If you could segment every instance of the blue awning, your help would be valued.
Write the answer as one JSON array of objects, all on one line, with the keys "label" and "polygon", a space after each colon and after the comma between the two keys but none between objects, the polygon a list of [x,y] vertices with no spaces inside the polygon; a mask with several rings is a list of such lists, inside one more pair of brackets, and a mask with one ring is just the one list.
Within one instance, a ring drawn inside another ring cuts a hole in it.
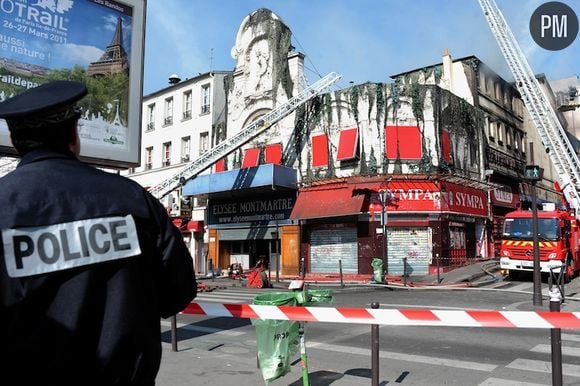
[{"label": "blue awning", "polygon": [[297,170],[282,166],[271,164],[265,164],[254,167],[232,170],[216,173],[201,175],[190,181],[185,184],[182,191],[184,196],[189,196],[202,195],[265,187],[277,187],[293,189],[297,189]]}]

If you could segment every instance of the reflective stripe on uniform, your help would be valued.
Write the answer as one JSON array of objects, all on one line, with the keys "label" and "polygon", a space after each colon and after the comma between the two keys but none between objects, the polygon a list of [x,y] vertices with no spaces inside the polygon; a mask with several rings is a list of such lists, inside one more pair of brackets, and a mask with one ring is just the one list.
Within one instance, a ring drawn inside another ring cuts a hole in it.
[{"label": "reflective stripe on uniform", "polygon": [[4,229],[1,232],[6,267],[9,277],[23,277],[64,270],[76,267],[131,257],[141,254],[135,221],[131,215],[124,216],[104,217],[70,222],[39,227]]}]

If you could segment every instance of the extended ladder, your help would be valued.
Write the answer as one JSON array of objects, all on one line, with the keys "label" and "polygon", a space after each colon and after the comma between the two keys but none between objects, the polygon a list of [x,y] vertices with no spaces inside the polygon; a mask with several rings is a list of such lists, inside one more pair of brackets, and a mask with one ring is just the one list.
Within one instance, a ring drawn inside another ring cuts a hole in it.
[{"label": "extended ladder", "polygon": [[549,154],[555,169],[559,176],[565,198],[572,208],[576,209],[576,216],[580,219],[580,162],[544,91],[536,78],[502,14],[499,10],[494,0],[478,0],[493,34],[497,41],[501,50],[514,77],[524,103],[537,129],[541,139]]},{"label": "extended ladder", "polygon": [[277,122],[291,113],[301,105],[311,99],[320,94],[326,89],[339,80],[342,76],[333,72],[320,79],[316,82],[303,90],[283,104],[274,109],[243,129],[235,135],[225,140],[206,152],[179,172],[171,177],[150,189],[149,192],[158,199],[162,198],[178,187],[208,168],[216,162],[234,151],[265,131]]}]

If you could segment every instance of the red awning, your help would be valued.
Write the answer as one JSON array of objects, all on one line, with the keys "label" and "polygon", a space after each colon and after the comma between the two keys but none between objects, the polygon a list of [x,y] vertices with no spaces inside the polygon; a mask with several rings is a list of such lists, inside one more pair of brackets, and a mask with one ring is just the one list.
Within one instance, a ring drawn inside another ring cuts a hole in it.
[{"label": "red awning", "polygon": [[290,217],[292,219],[305,219],[355,215],[360,214],[365,199],[364,195],[352,195],[352,189],[342,185],[339,187],[332,187],[324,186],[309,188],[300,191]]},{"label": "red awning", "polygon": [[190,232],[202,232],[204,228],[204,222],[202,221],[192,221],[194,220],[187,222],[186,230]]},{"label": "red awning", "polygon": [[356,157],[357,152],[358,136],[358,128],[348,129],[340,131],[339,144],[337,154],[337,160],[341,161],[344,160],[350,160]]},{"label": "red awning", "polygon": [[241,167],[244,168],[258,166],[260,152],[260,148],[249,148],[251,149],[246,149],[244,155]]}]

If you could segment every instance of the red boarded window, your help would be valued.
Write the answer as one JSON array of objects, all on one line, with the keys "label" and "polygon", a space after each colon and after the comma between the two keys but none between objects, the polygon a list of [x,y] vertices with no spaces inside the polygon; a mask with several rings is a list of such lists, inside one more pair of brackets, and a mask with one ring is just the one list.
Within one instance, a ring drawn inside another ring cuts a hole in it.
[{"label": "red boarded window", "polygon": [[356,157],[357,153],[358,135],[358,128],[348,129],[340,131],[339,143],[337,155],[337,160],[350,160]]},{"label": "red boarded window", "polygon": [[441,141],[442,152],[443,158],[448,164],[452,164],[453,163],[450,134],[448,130],[444,129],[442,132]]},{"label": "red boarded window", "polygon": [[312,136],[312,167],[323,167],[328,166],[329,157],[328,150],[328,135],[324,134]]},{"label": "red boarded window", "polygon": [[218,160],[215,164],[215,172],[221,172],[225,171],[225,159],[221,158],[223,159]]},{"label": "red boarded window", "polygon": [[398,158],[408,160],[418,160],[422,158],[422,149],[421,134],[418,126],[386,126],[386,148],[387,158],[394,159]]},{"label": "red boarded window", "polygon": [[265,149],[265,163],[269,163],[277,165],[280,165],[282,160],[282,144],[277,143],[279,144],[275,144],[267,145]]},{"label": "red boarded window", "polygon": [[241,167],[244,168],[258,166],[260,152],[260,148],[249,148],[251,149],[246,149],[244,155]]}]

